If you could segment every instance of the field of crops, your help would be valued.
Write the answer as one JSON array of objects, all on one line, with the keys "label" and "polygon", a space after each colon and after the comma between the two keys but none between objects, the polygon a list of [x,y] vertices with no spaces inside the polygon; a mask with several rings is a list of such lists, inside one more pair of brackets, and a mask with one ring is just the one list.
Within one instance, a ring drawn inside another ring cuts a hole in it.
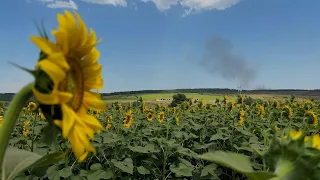
[{"label": "field of crops", "polygon": [[[225,97],[215,104],[205,104],[201,102],[185,102],[178,106],[173,108],[158,105],[148,108],[142,98],[128,106],[123,107],[119,104],[114,104],[103,112],[89,112],[99,119],[105,128],[100,134],[96,134],[92,143],[98,153],[93,154],[82,163],[77,162],[71,150],[59,163],[43,168],[26,171],[19,175],[18,179],[48,179],[52,180],[65,179],[155,179],[247,179],[252,171],[274,171],[274,167],[263,160],[259,152],[265,152],[269,147],[274,136],[283,137],[287,136],[289,129],[302,130],[308,135],[319,133],[318,123],[319,103],[311,100],[307,100],[303,102],[296,102],[294,98],[267,101],[263,100],[250,101],[241,97],[232,101]],[[44,155],[49,152],[66,151],[70,146],[68,142],[59,136],[57,141],[49,145],[43,143],[43,129],[47,123],[41,111],[33,112],[35,104],[30,102],[21,113],[9,143],[12,146]],[[220,150],[246,155],[251,164],[241,157],[230,157],[222,155],[199,158],[201,154]],[[4,114],[6,107],[0,106],[0,115]],[[298,136],[294,132],[290,132],[292,137]],[[260,175],[258,179],[270,179]]]},{"label": "field of crops", "polygon": [[[137,96],[141,97],[146,101],[156,101],[156,99],[164,98],[169,99],[167,98],[171,98],[171,100],[174,93],[153,93],[149,94],[129,95],[119,95],[109,96],[103,97],[104,100],[109,103],[118,102],[132,102],[136,101],[137,97]],[[197,98],[206,101],[214,101],[218,98],[219,99],[223,98],[224,95],[220,94],[213,94],[187,93],[183,93],[189,98]],[[286,97],[281,95],[259,94],[251,94],[247,96],[249,96],[253,98],[266,99],[281,98]],[[237,97],[233,95],[234,96],[229,96],[229,100],[236,100]],[[302,100],[302,98],[297,98],[298,101]]]}]

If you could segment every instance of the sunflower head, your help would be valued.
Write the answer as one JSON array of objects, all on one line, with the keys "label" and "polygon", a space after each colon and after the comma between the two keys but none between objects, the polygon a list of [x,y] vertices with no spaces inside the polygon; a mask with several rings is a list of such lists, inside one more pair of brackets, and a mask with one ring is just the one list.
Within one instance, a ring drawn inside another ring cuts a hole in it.
[{"label": "sunflower head", "polygon": [[158,120],[160,124],[164,121],[164,112],[163,111],[159,113],[158,116]]},{"label": "sunflower head", "polygon": [[124,122],[124,127],[129,128],[130,128],[133,123],[132,111],[130,110],[126,113],[125,118],[123,122]]},{"label": "sunflower head", "polygon": [[88,110],[104,111],[106,106],[105,102],[101,100],[99,93],[92,92],[91,90],[103,88],[103,84],[101,66],[98,61],[100,55],[95,46],[100,43],[97,41],[95,32],[91,29],[89,34],[87,28],[80,16],[76,13],[73,14],[66,10],[65,13],[57,15],[59,27],[51,32],[55,39],[55,42],[49,40],[48,37],[40,36],[41,37],[32,36],[31,39],[41,50],[39,61],[36,65],[36,71],[34,72],[35,80],[35,85],[33,89],[33,93],[35,97],[40,104],[40,107],[48,120],[50,125],[55,125],[61,130],[63,137],[69,140],[74,153],[79,161],[83,161],[90,152],[95,152],[95,149],[90,145],[89,140],[94,138],[94,133],[100,131],[102,127],[101,123],[94,117],[88,114]]},{"label": "sunflower head", "polygon": [[110,124],[113,120],[113,118],[111,114],[110,116],[108,116],[107,120]]},{"label": "sunflower head", "polygon": [[290,137],[294,140],[300,138],[303,134],[303,132],[301,130],[299,131],[290,130],[289,133]]},{"label": "sunflower head", "polygon": [[176,124],[177,125],[179,126],[180,125],[180,121],[179,117],[177,117],[175,118]]},{"label": "sunflower head", "polygon": [[36,107],[36,103],[32,102],[29,102],[28,105],[28,111],[33,111]]},{"label": "sunflower head", "polygon": [[153,115],[150,111],[147,115],[147,119],[148,121],[152,121],[153,117]]},{"label": "sunflower head", "polygon": [[317,126],[318,124],[318,115],[312,110],[307,110],[305,113],[305,117],[307,118],[308,122],[312,122],[313,127],[314,126]]}]

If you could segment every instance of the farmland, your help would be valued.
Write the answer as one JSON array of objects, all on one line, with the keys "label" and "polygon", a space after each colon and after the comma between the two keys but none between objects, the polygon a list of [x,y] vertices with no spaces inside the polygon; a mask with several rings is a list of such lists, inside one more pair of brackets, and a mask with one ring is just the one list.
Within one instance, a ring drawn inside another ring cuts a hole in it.
[{"label": "farmland", "polygon": [[[125,103],[132,102],[136,101],[138,97],[142,97],[145,101],[150,102],[156,102],[157,99],[165,98],[168,99],[172,99],[172,96],[177,93],[151,93],[147,94],[136,94],[118,95],[114,95],[104,96],[103,98],[106,102],[111,103],[117,102],[121,103]],[[182,93],[184,94],[189,98],[196,98],[200,100],[202,100],[206,102],[213,102],[217,99],[222,99],[224,95],[225,94],[197,93]],[[251,97],[255,99],[266,99],[270,100],[276,98],[281,99],[289,97],[289,94],[284,95],[278,94],[242,94],[243,96],[247,96]],[[310,97],[306,96],[299,96],[295,99],[298,101],[301,101]],[[228,95],[230,100],[236,100],[237,98],[237,94],[230,94],[232,95]]]},{"label": "farmland", "polygon": [[[214,104],[203,101],[193,102],[185,102],[173,108],[156,104],[152,106],[146,106],[146,101],[165,96],[169,98],[172,94],[151,95],[146,94],[132,102],[125,107],[119,103],[114,103],[102,112],[89,111],[93,116],[97,117],[104,127],[103,131],[95,136],[91,143],[96,149],[97,153],[92,155],[83,162],[77,163],[75,158],[71,151],[55,165],[48,166],[46,171],[36,169],[20,174],[19,178],[24,179],[36,178],[51,179],[159,179],[247,179],[246,172],[241,171],[241,166],[236,167],[237,162],[228,162],[233,168],[222,166],[214,157],[200,158],[198,156],[205,153],[221,150],[227,152],[246,155],[250,160],[249,170],[274,172],[274,164],[267,163],[258,152],[265,152],[271,144],[274,136],[281,137],[287,136],[289,130],[297,130],[304,129],[307,136],[319,132],[318,126],[319,102],[307,100],[297,100],[293,98],[279,99],[256,99],[252,101],[242,97],[219,96],[220,101]],[[35,105],[31,102],[24,107],[13,132],[9,144],[18,148],[44,155],[49,152],[64,151],[70,148],[70,144],[58,134],[56,135],[57,141],[49,145],[43,143],[43,129],[48,122],[40,111],[32,111]],[[205,95],[201,99],[208,100],[218,97]],[[1,115],[7,110],[2,106],[0,111]],[[248,162],[242,162],[244,167]],[[192,93],[187,96],[192,97]]]}]

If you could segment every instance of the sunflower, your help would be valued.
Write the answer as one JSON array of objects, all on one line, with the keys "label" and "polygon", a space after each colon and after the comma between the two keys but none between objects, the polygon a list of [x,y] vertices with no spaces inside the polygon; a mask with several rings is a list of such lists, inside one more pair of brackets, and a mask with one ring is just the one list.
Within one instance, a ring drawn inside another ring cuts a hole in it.
[{"label": "sunflower", "polygon": [[319,134],[314,134],[312,137],[312,147],[316,148],[320,150],[320,138]]},{"label": "sunflower", "polygon": [[245,110],[241,110],[239,113],[239,121],[238,122],[240,126],[243,126],[244,122]]},{"label": "sunflower", "polygon": [[126,113],[125,118],[124,122],[123,120],[124,124],[124,127],[129,128],[130,128],[133,122],[132,113],[132,111],[130,110]]},{"label": "sunflower", "polygon": [[109,116],[108,116],[107,120],[108,122],[106,128],[108,131],[112,126],[111,121],[112,123],[113,119],[112,115],[111,115]]},{"label": "sunflower", "polygon": [[180,121],[179,117],[177,117],[175,118],[176,122],[176,126],[177,124],[179,126],[180,125]]},{"label": "sunflower", "polygon": [[286,105],[282,107],[284,111],[286,116],[289,118],[291,118],[293,114],[293,110],[292,109],[289,105]]},{"label": "sunflower", "polygon": [[265,111],[264,106],[263,106],[259,104],[256,105],[258,106],[256,106],[258,110],[258,116],[259,118],[263,118],[265,113]]},{"label": "sunflower", "polygon": [[158,119],[160,124],[164,121],[164,112],[160,112],[158,115]]},{"label": "sunflower", "polygon": [[147,119],[148,121],[152,121],[153,117],[153,115],[150,111],[147,115]]},{"label": "sunflower", "polygon": [[304,133],[300,130],[298,131],[290,130],[289,135],[290,133],[291,138],[294,140],[300,138],[303,134]]},{"label": "sunflower", "polygon": [[23,131],[23,136],[27,137],[29,133],[29,129],[28,131],[27,127],[30,126],[30,122],[31,121],[27,120],[24,122]]},{"label": "sunflower", "polygon": [[307,110],[305,114],[305,116],[309,117],[312,121],[312,125],[315,126],[319,125],[318,124],[318,115],[312,110]]},{"label": "sunflower", "polygon": [[42,120],[45,120],[46,118],[42,112],[41,108],[40,110],[39,108],[39,115]]},{"label": "sunflower", "polygon": [[34,109],[36,106],[37,105],[33,102],[29,102],[28,105],[28,111],[30,111],[34,110]]},{"label": "sunflower", "polygon": [[275,100],[273,103],[273,107],[278,108],[280,107],[280,103],[279,100]]},{"label": "sunflower", "polygon": [[69,139],[73,151],[79,162],[83,161],[90,152],[96,152],[94,147],[91,146],[88,137],[94,139],[94,132],[100,132],[102,125],[97,119],[87,114],[89,109],[99,111],[103,111],[107,105],[101,99],[99,93],[90,92],[93,89],[103,89],[102,68],[98,62],[99,52],[95,47],[98,43],[95,32],[91,29],[89,35],[85,24],[81,18],[77,13],[73,14],[66,10],[64,14],[58,14],[57,18],[59,25],[58,29],[51,31],[56,40],[56,44],[45,37],[40,37],[32,36],[31,40],[41,49],[42,59],[38,61],[37,66],[40,70],[49,76],[52,83],[50,87],[50,92],[44,92],[40,87],[40,80],[36,81],[33,91],[35,98],[43,105],[53,105],[58,106],[61,113],[59,118],[54,117],[54,123],[61,128],[63,137]]},{"label": "sunflower", "polygon": [[178,107],[174,107],[174,114],[177,114],[175,115],[179,114],[179,108]]}]

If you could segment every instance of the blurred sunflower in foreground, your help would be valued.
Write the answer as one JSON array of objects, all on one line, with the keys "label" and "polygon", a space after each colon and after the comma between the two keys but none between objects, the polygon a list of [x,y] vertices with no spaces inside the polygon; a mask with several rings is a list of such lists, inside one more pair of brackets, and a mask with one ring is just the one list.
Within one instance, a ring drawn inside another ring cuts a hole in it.
[{"label": "blurred sunflower in foreground", "polygon": [[[102,125],[96,118],[88,114],[88,110],[103,111],[107,105],[100,99],[100,94],[89,91],[92,89],[103,89],[102,66],[98,63],[99,53],[95,46],[100,42],[96,40],[96,33],[91,29],[89,35],[86,25],[77,13],[73,14],[64,10],[65,14],[58,14],[57,16],[59,27],[51,32],[57,42],[50,41],[46,35],[40,37],[32,36],[31,39],[41,50],[40,58],[37,64],[36,82],[33,91],[34,95],[41,105],[40,107],[46,116],[51,116],[53,123],[61,129],[63,137],[69,140],[74,153],[79,162],[84,160],[90,152],[95,152],[95,148],[91,146],[88,137],[93,140],[95,132],[100,132]],[[50,113],[50,108],[42,108],[47,106],[56,108],[55,114]]]}]

